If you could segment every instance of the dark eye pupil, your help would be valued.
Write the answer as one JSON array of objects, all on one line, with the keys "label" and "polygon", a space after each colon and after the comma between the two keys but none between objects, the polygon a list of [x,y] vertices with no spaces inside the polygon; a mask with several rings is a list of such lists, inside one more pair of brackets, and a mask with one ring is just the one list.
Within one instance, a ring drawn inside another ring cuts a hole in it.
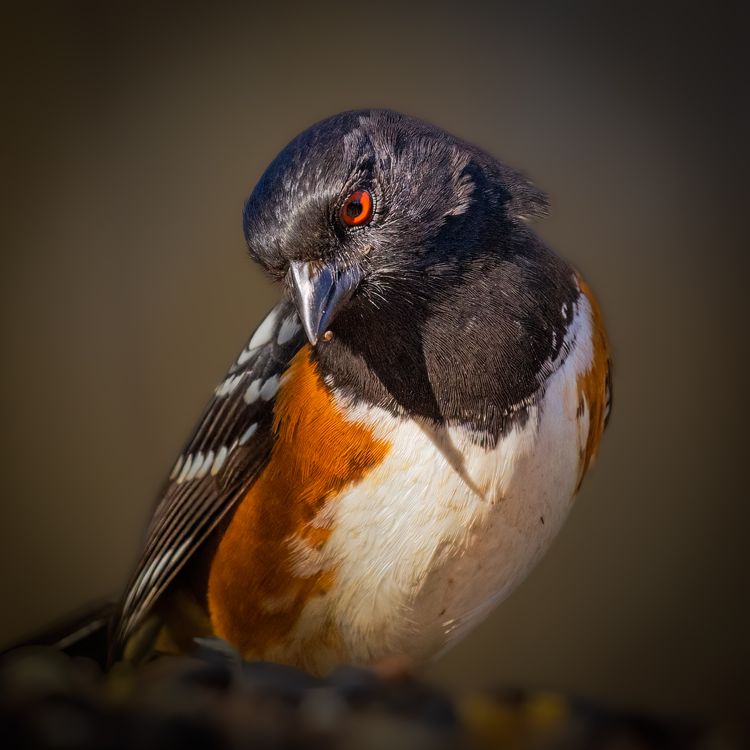
[{"label": "dark eye pupil", "polygon": [[355,218],[361,214],[363,209],[362,203],[358,198],[349,202],[346,207],[346,212],[347,216],[351,218]]}]

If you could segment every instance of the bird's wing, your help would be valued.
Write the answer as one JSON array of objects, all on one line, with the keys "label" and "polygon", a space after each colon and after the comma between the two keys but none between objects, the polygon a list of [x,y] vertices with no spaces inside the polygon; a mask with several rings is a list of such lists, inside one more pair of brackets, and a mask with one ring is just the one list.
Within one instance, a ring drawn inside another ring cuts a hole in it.
[{"label": "bird's wing", "polygon": [[285,299],[273,309],[261,324],[217,388],[194,432],[174,466],[151,521],[142,555],[123,597],[112,631],[112,645],[115,652],[120,649],[176,575],[232,506],[248,489],[267,460],[273,443],[273,406],[280,379],[293,356],[304,343],[304,335],[293,305]]}]

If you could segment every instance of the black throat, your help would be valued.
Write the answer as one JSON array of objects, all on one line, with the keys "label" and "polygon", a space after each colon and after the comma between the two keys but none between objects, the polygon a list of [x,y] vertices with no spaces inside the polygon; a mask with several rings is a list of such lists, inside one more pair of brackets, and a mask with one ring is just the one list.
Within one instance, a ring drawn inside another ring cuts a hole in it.
[{"label": "black throat", "polygon": [[514,425],[527,419],[529,409],[541,395],[554,363],[561,364],[566,354],[565,336],[573,317],[579,289],[572,269],[534,237],[527,234],[515,249],[512,245],[502,252],[467,258],[441,273],[423,272],[423,276],[390,283],[386,301],[375,307],[369,299],[356,300],[334,321],[332,341],[320,343],[315,350],[321,373],[328,384],[349,399],[385,408],[396,415],[424,418],[438,427],[460,425],[470,430],[480,444],[492,445]]}]

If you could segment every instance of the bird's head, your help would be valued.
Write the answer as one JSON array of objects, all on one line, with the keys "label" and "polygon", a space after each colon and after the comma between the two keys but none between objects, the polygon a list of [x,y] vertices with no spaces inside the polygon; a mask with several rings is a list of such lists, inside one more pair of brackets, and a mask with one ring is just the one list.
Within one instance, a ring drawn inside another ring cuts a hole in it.
[{"label": "bird's head", "polygon": [[398,298],[402,300],[442,279],[455,278],[467,260],[504,246],[504,239],[522,220],[545,211],[546,199],[526,178],[484,152],[431,125],[391,111],[367,110],[338,114],[311,127],[288,144],[265,171],[246,204],[244,214],[245,235],[251,255],[274,278],[284,283],[295,301],[304,328],[313,346],[344,309],[361,321]]}]

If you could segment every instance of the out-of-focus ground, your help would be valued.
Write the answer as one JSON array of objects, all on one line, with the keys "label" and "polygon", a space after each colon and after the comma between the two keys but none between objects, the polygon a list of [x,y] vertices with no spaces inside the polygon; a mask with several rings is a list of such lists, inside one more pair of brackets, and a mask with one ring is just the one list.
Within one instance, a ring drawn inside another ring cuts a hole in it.
[{"label": "out-of-focus ground", "polygon": [[5,746],[18,750],[56,750],[63,747],[79,750],[160,750],[195,748],[222,750],[262,747],[267,750],[297,748],[375,750],[405,748],[412,750],[490,750],[740,750],[750,739],[742,727],[669,720],[609,710],[580,699],[553,692],[481,687],[455,694],[403,674],[384,675],[344,666],[323,680],[281,665],[242,662],[235,653],[211,645],[192,658],[164,657],[137,669],[120,662],[104,675],[88,658],[68,658],[59,652],[40,649],[20,651],[0,659],[0,728]]},{"label": "out-of-focus ground", "polygon": [[743,193],[747,172],[739,10],[709,8],[555,4],[388,7],[383,3],[197,7],[71,2],[8,8],[2,26],[2,191],[0,317],[2,346],[2,505],[0,509],[0,644],[8,642],[120,587],[133,563],[155,493],[210,392],[276,293],[245,256],[240,217],[243,201],[271,158],[297,131],[338,110],[383,105],[426,118],[526,170],[551,195],[552,213],[537,229],[557,250],[582,270],[601,299],[615,352],[615,405],[600,457],[558,542],[526,583],[473,634],[426,673],[430,680],[453,689],[499,684],[563,689],[618,707],[697,717],[740,716],[748,705],[750,674],[748,587],[750,509],[745,478],[747,237]]}]

